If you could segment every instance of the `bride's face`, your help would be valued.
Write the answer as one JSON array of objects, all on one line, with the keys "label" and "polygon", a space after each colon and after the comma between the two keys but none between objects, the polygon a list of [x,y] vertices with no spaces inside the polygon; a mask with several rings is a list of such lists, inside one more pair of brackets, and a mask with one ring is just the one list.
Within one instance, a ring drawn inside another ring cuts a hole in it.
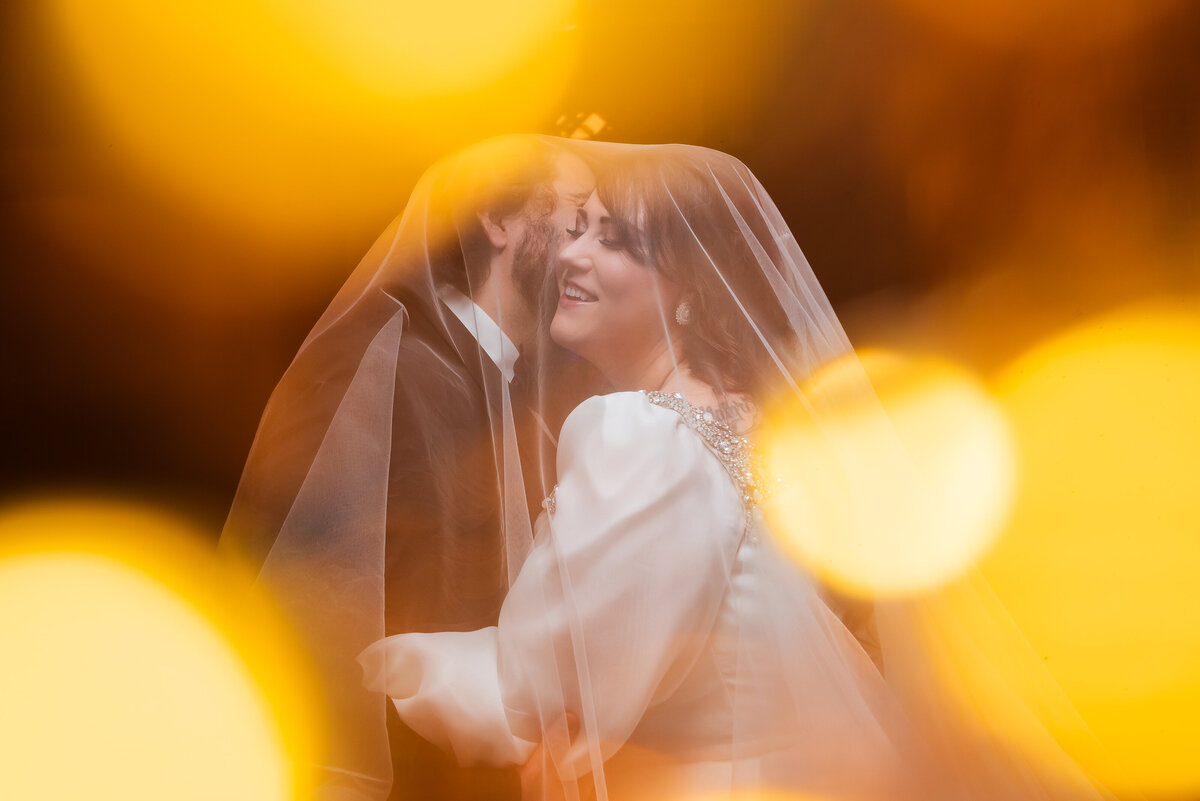
[{"label": "bride's face", "polygon": [[625,247],[619,227],[594,192],[578,212],[575,227],[567,231],[574,239],[559,253],[557,271],[559,301],[550,329],[551,338],[608,373],[610,367],[635,360],[666,342],[664,316],[678,304],[679,290],[657,270],[634,259]]}]

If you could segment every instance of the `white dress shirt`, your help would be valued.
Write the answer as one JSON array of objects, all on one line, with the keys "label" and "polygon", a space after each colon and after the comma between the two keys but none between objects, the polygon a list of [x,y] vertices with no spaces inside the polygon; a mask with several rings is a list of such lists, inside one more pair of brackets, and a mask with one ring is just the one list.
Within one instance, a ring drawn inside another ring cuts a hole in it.
[{"label": "white dress shirt", "polygon": [[496,322],[477,304],[455,287],[443,284],[438,290],[439,298],[446,308],[458,318],[476,340],[484,351],[498,368],[509,383],[513,380],[515,363],[520,355],[518,348]]}]

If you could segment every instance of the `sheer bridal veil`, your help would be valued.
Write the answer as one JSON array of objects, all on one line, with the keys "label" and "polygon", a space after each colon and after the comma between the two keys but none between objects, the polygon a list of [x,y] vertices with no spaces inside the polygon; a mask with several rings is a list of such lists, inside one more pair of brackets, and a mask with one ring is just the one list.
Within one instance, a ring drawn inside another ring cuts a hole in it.
[{"label": "sheer bridal veil", "polygon": [[[745,797],[765,788],[806,798],[1095,799],[1110,797],[1079,764],[1096,767],[1096,750],[1081,719],[973,565],[931,587],[884,593],[885,586],[828,584],[822,579],[855,569],[872,576],[888,553],[918,550],[934,541],[923,533],[945,509],[905,449],[793,234],[762,185],[742,163],[724,153],[683,145],[641,146],[593,143],[589,151],[597,170],[598,197],[614,222],[616,246],[684,289],[688,313],[660,301],[659,323],[677,355],[676,372],[692,374],[734,405],[749,403],[761,410],[759,425],[745,434],[761,453],[780,429],[801,430],[812,470],[778,474],[760,473],[747,537],[764,547],[740,550],[719,589],[738,633],[715,648],[727,679],[724,699],[710,706],[730,712],[724,726],[697,719],[712,741],[681,756],[668,742],[636,731],[631,738],[655,760],[719,763],[727,796]],[[558,658],[570,701],[542,712],[542,732],[556,732],[554,716],[563,711],[581,715],[581,736],[548,748],[559,774],[579,778],[583,796],[609,794],[605,773],[617,770],[622,753],[594,733],[607,700],[593,691],[607,656],[593,657],[582,624],[572,627],[570,659]],[[783,534],[820,526],[816,541],[848,543],[835,558],[853,561],[830,571],[819,548],[797,564],[783,557]],[[575,592],[566,565],[546,590],[549,608],[583,609],[591,602]],[[664,635],[685,639],[711,636],[706,631],[675,631]],[[683,395],[684,407],[712,403]],[[644,607],[631,614],[653,617],[656,610]],[[668,379],[664,386],[688,386],[688,381]],[[773,502],[772,490],[790,502]]]},{"label": "sheer bridal veil", "polygon": [[[603,390],[577,361],[548,342],[545,327],[558,296],[549,271],[539,293],[541,327],[521,354],[513,383],[496,379],[489,355],[465,343],[443,298],[447,281],[474,298],[469,263],[479,208],[509,195],[529,203],[558,152],[579,156],[595,170],[600,200],[625,230],[620,246],[689,289],[693,324],[681,325],[675,308],[660,307],[662,329],[677,343],[680,363],[724,397],[752,403],[771,420],[802,429],[820,460],[820,492],[800,490],[801,503],[773,508],[770,497],[750,498],[750,534],[767,540],[766,556],[730,569],[716,596],[724,597],[742,582],[765,611],[724,647],[728,720],[710,728],[702,762],[723,765],[727,798],[767,788],[801,798],[1108,799],[1060,742],[1079,742],[1085,727],[973,567],[933,589],[893,596],[824,585],[821,567],[784,558],[774,515],[805,515],[825,528],[821,536],[870,543],[888,525],[903,540],[937,512],[936,498],[908,457],[800,247],[765,189],[742,163],[721,152],[681,145],[641,146],[512,136],[479,144],[432,167],[417,184],[403,213],[375,243],[304,342],[267,406],[223,538],[223,547],[256,561],[308,641],[326,685],[330,747],[325,767],[341,783],[368,797],[386,797],[391,776],[383,695],[362,690],[355,656],[370,643],[397,631],[467,629],[494,624],[505,591],[534,547],[535,520],[555,481],[554,445],[562,419],[583,397]],[[536,752],[548,790],[570,798],[608,798],[610,773],[623,744],[600,742],[594,718],[607,699],[597,696],[596,662],[574,617],[590,600],[576,596],[566,565],[546,591],[545,608],[563,609],[571,641],[548,654],[514,655],[553,666],[558,701],[511,714],[517,737],[546,745]],[[443,551],[436,518],[429,548],[398,556],[387,535],[397,516],[420,513],[403,499],[414,492],[461,504],[456,484],[485,476],[495,504],[481,502],[479,531],[495,532]],[[416,436],[425,455],[478,449],[474,475],[422,479],[400,464]],[[487,402],[471,430],[441,427],[448,390],[432,375],[479,383]],[[432,587],[392,560],[452,559],[476,560],[467,582]],[[855,751],[862,760],[878,754],[881,789],[858,776],[812,778],[816,759],[855,765]],[[445,344],[411,350],[416,330]],[[801,478],[760,474],[762,490]],[[771,425],[745,432],[761,452]],[[706,631],[675,631],[668,636],[702,639]],[[637,748],[653,753],[654,737],[645,736]],[[836,369],[836,383],[813,380]],[[680,758],[667,750],[646,760]],[[858,435],[846,437],[848,414]],[[435,608],[418,621],[409,612]],[[655,608],[625,611],[654,617]]]}]

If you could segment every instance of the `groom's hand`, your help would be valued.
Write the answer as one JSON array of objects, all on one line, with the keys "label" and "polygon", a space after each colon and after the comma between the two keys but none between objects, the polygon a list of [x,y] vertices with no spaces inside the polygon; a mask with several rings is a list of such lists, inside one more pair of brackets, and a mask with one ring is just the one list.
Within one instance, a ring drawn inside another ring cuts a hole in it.
[{"label": "groom's hand", "polygon": [[[577,716],[569,712],[555,720],[544,733],[544,737],[520,770],[522,799],[540,799],[540,801],[566,801],[562,782],[553,769],[547,748],[547,741],[553,742],[560,741],[569,743],[577,733],[579,726]],[[551,776],[545,775],[548,767]]]}]

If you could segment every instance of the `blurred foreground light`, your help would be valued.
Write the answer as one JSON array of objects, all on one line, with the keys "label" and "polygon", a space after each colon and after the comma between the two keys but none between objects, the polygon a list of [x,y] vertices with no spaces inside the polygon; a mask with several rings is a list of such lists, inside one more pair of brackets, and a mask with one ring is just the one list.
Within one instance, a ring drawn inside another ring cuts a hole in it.
[{"label": "blurred foreground light", "polygon": [[999,379],[998,388],[1014,429],[1022,469],[1009,530],[982,566],[1004,603],[1099,738],[1114,753],[1103,777],[1115,792],[1141,793],[1152,798],[1193,798],[1200,794],[1200,733],[1195,722],[1200,716],[1200,491],[1200,303],[1143,305],[1097,319],[1043,343],[1012,364]]},{"label": "blurred foreground light", "polygon": [[[620,748],[604,778],[609,799],[624,801],[851,801],[851,796],[820,795],[796,790],[785,790],[766,786],[757,788],[747,787],[728,788],[722,791],[701,791],[695,785],[688,787],[689,782],[680,780],[680,762],[678,758],[664,753],[661,748],[646,747],[626,742]],[[748,777],[739,776],[739,784],[746,784]],[[863,796],[854,794],[853,798],[863,800]]]},{"label": "blurred foreground light", "polygon": [[[484,132],[531,129],[550,112],[570,77],[574,53],[564,34],[574,5],[570,0],[532,0],[518,4],[464,0],[400,3],[371,0],[288,2],[281,0],[115,0],[101,4],[77,0],[54,0],[46,5],[46,24],[79,91],[123,173],[135,175],[196,217],[217,219],[258,239],[312,240],[377,217],[381,208],[399,212],[416,169]],[[156,261],[169,265],[170,253]]]},{"label": "blurred foreground light", "polygon": [[312,726],[303,707],[303,681],[278,623],[268,608],[218,564],[185,523],[161,513],[106,501],[74,501],[32,503],[0,511],[0,636],[5,655],[0,664],[0,749],[5,767],[0,773],[0,798],[80,800],[242,799],[264,801],[308,798],[308,780],[296,766],[311,755]]},{"label": "blurred foreground light", "polygon": [[763,450],[772,493],[765,508],[785,546],[801,563],[849,593],[899,595],[935,588],[974,566],[993,541],[1007,513],[1013,479],[1012,449],[1004,419],[980,384],[962,369],[934,359],[915,359],[881,351],[866,351],[859,356],[824,366],[802,387],[808,403],[821,410],[814,416],[790,400],[769,413]]},{"label": "blurred foreground light", "polygon": [[838,801],[830,796],[816,796],[809,794],[801,794],[771,789],[763,789],[761,790],[748,790],[734,791],[733,795],[723,794],[715,796],[700,796],[692,795],[685,798],[675,798],[670,801]]},{"label": "blurred foreground light", "polygon": [[522,0],[516,3],[499,3],[488,0],[447,0],[401,3],[390,0],[317,0],[305,3],[273,0],[281,16],[290,19],[317,49],[358,76],[363,83],[391,95],[436,94],[486,85],[567,24],[575,0]]}]

